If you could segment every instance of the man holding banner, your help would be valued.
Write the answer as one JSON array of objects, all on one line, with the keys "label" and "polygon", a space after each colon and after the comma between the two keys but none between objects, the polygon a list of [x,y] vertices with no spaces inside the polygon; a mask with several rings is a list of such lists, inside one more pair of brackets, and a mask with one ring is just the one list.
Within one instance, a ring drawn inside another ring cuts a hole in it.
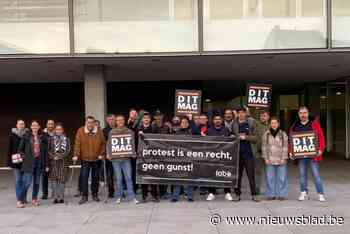
[{"label": "man holding banner", "polygon": [[319,196],[319,201],[324,202],[326,201],[324,194],[323,183],[319,173],[319,164],[322,160],[322,154],[325,148],[325,141],[324,134],[318,121],[316,120],[312,120],[309,115],[309,111],[307,107],[301,106],[298,113],[298,119],[292,126],[290,130],[290,155],[292,159],[298,159],[299,170],[300,190],[301,192],[298,200],[301,201],[308,199],[307,172],[309,166],[310,166],[317,192]]},{"label": "man holding banner", "polygon": [[[213,114],[212,125],[208,130],[208,136],[221,136],[228,137],[232,134],[230,134],[230,130],[224,126],[226,125],[223,124],[223,119],[221,115],[218,113]],[[209,201],[211,201],[215,199],[216,189],[213,187],[212,187],[208,189],[209,191],[209,195],[208,195],[206,200]],[[231,188],[224,188],[225,195],[225,199],[229,201],[232,201],[233,199],[231,193]]]},{"label": "man holding banner", "polygon": [[136,157],[135,148],[135,139],[134,132],[125,126],[125,119],[123,115],[116,115],[116,127],[110,131],[108,140],[107,145],[107,158],[112,161],[112,163],[116,177],[116,196],[117,200],[116,203],[120,204],[123,192],[123,175],[126,181],[127,195],[129,201],[134,201],[135,205],[139,203],[136,199],[133,187],[132,176],[131,158]]}]

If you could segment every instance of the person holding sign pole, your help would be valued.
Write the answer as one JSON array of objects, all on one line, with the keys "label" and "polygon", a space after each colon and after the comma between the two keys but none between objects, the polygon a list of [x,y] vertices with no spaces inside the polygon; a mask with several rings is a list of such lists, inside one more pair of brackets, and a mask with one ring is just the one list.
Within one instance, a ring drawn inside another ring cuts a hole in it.
[{"label": "person holding sign pole", "polygon": [[273,116],[270,121],[270,129],[265,132],[262,137],[262,157],[265,161],[266,167],[267,190],[266,192],[267,200],[274,200],[276,199],[281,201],[286,199],[288,194],[287,162],[288,158],[288,137],[286,133],[280,129],[280,123],[278,119]]},{"label": "person holding sign pole", "polygon": [[116,203],[120,205],[123,192],[123,177],[124,177],[126,184],[128,200],[138,204],[139,202],[135,197],[132,178],[132,173],[131,158],[136,157],[134,145],[131,143],[131,139],[134,134],[134,132],[126,127],[125,122],[125,117],[122,115],[116,115],[116,127],[110,131],[108,140],[107,145],[107,158],[112,161],[112,163],[116,177]]},{"label": "person holding sign pole", "polygon": [[[189,126],[189,119],[186,117],[181,117],[180,122],[180,129],[174,134],[179,135],[192,135],[192,131],[190,127]],[[171,202],[177,202],[180,198],[181,186],[179,185],[175,185],[174,188],[172,196]],[[189,202],[193,202],[193,186],[187,186],[187,197]]]},{"label": "person holding sign pole", "polygon": [[83,126],[77,131],[75,141],[74,150],[73,161],[81,160],[82,169],[81,175],[82,197],[79,203],[80,205],[86,203],[88,200],[89,189],[88,187],[89,183],[88,182],[91,171],[91,186],[92,196],[94,201],[99,202],[100,200],[98,196],[99,186],[99,160],[103,160],[105,153],[105,139],[102,130],[98,128],[95,123],[95,118],[91,116],[87,116],[85,120],[85,126]]},{"label": "person holding sign pole", "polygon": [[255,165],[256,145],[257,139],[256,126],[256,122],[253,118],[248,118],[247,111],[245,108],[239,108],[237,111],[238,117],[234,122],[232,131],[235,136],[239,137],[240,141],[239,149],[239,165],[238,184],[236,189],[235,187],[235,192],[236,196],[235,201],[240,201],[241,190],[241,186],[243,171],[245,168],[248,177],[252,198],[252,200],[256,202],[260,202],[260,200],[257,196],[256,186],[255,179]]},{"label": "person holding sign pole", "polygon": [[[300,195],[298,199],[299,201],[303,201],[308,199],[308,195],[307,176],[308,167],[310,167],[314,180],[316,190],[319,196],[319,201],[323,202],[327,201],[324,195],[323,183],[319,171],[319,164],[322,160],[322,155],[325,148],[325,140],[323,131],[318,121],[310,118],[309,109],[305,106],[300,106],[298,113],[298,120],[291,126],[290,131],[290,136],[293,133],[314,132],[316,135],[318,143],[318,152],[316,157],[311,158],[306,156],[298,159],[299,172],[300,190]],[[293,160],[292,147],[292,142],[290,142],[290,155]],[[315,143],[312,144],[315,145]]]},{"label": "person holding sign pole", "polygon": [[[223,120],[222,116],[218,113],[214,113],[213,116],[212,120],[212,124],[210,128],[209,127],[207,136],[222,136],[229,137],[231,134],[229,129],[225,127],[224,123],[223,125]],[[215,199],[215,197],[216,189],[213,187],[208,189],[209,191],[209,195],[208,195],[206,200],[209,201],[211,201]],[[231,190],[230,188],[226,188],[224,189],[225,195],[225,199],[229,201],[232,201],[233,199],[231,194]]]}]

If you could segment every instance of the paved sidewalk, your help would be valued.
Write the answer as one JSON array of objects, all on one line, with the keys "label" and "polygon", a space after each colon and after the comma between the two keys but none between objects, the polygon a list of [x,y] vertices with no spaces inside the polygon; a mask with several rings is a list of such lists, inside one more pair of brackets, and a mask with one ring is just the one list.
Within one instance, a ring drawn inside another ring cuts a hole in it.
[{"label": "paved sidewalk", "polygon": [[[0,234],[38,234],[42,233],[49,234],[67,234],[126,233],[158,234],[185,233],[191,234],[196,233],[267,233],[271,234],[284,233],[334,233],[338,234],[350,232],[350,162],[343,160],[333,160],[322,163],[321,172],[324,179],[326,194],[328,201],[324,203],[318,203],[312,180],[309,184],[311,200],[303,202],[296,201],[298,194],[297,174],[295,165],[290,165],[289,175],[290,185],[289,200],[281,202],[277,201],[266,201],[256,204],[249,200],[249,196],[242,197],[244,200],[238,203],[224,201],[223,196],[219,196],[214,202],[204,202],[205,197],[196,194],[196,201],[192,203],[185,201],[174,203],[163,201],[157,204],[149,202],[149,203],[136,205],[132,203],[124,203],[117,205],[112,201],[107,204],[90,202],[79,207],[77,198],[68,197],[68,204],[58,205],[51,204],[52,201],[46,201],[38,208],[30,207],[23,209],[16,209],[15,204],[13,186],[13,180],[10,173],[0,172]],[[225,216],[237,216],[241,217],[252,216],[262,217],[289,216],[301,216],[304,215],[311,215],[315,216],[332,215],[345,218],[344,225],[327,226],[315,225],[230,225],[225,222]],[[209,221],[214,214],[220,215],[222,222],[214,227]]]}]

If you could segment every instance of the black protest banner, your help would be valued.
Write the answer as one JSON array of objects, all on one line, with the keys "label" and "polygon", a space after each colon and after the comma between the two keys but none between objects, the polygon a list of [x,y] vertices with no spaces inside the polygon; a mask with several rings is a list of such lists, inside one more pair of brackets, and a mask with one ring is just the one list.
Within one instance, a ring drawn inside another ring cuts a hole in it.
[{"label": "black protest banner", "polygon": [[133,133],[121,134],[115,134],[115,133],[110,135],[110,139],[108,144],[107,145],[108,148],[107,151],[109,155],[112,159],[118,158],[135,156],[136,152],[135,151],[135,142],[134,135]]},{"label": "black protest banner", "polygon": [[197,90],[176,90],[175,95],[175,115],[179,115],[194,114],[200,114],[201,112],[201,91]]},{"label": "black protest banner", "polygon": [[271,85],[259,84],[248,84],[247,87],[247,106],[249,107],[268,108],[269,108],[271,104],[272,94],[272,87]]},{"label": "black protest banner", "polygon": [[305,132],[297,132],[291,133],[291,139],[290,139],[292,147],[292,152],[293,158],[297,159],[300,158],[312,158],[318,155],[319,148],[318,139],[316,133],[312,131],[309,131]]},{"label": "black protest banner", "polygon": [[189,136],[154,134],[145,134],[140,139],[137,160],[137,182],[141,184],[171,184],[222,187],[231,187],[236,185],[238,174],[238,161],[239,157],[238,146],[239,144],[237,139],[228,137],[220,137],[208,136],[204,137],[198,136]]}]

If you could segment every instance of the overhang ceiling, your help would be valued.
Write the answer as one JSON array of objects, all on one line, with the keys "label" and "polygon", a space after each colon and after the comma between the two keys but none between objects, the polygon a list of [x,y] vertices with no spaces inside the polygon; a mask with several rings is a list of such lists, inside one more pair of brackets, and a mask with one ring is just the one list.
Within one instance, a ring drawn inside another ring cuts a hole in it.
[{"label": "overhang ceiling", "polygon": [[282,87],[298,86],[306,82],[315,82],[339,79],[350,75],[350,52],[334,52],[330,53],[303,53],[291,54],[229,55],[207,55],[144,57],[83,57],[51,58],[0,58],[0,83],[6,83],[57,82],[83,82],[84,64],[105,64],[106,81],[151,81],[182,80],[207,80],[214,84],[217,80],[231,82],[269,82]]}]

